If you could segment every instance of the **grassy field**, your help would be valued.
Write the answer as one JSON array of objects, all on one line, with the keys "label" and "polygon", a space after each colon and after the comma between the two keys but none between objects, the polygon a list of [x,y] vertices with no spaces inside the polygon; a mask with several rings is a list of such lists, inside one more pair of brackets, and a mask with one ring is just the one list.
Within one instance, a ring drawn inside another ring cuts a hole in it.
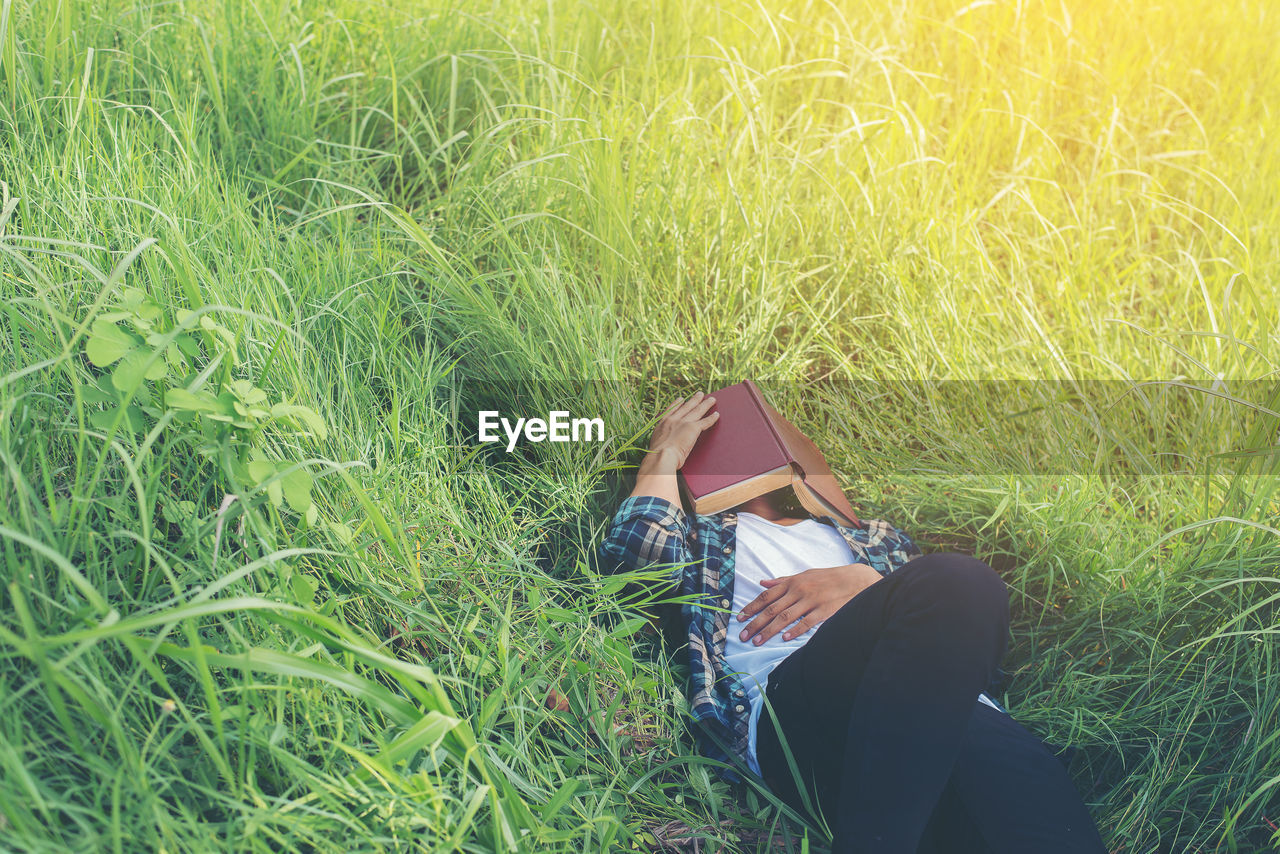
[{"label": "grassy field", "polygon": [[[0,0],[0,549],[0,851],[654,850],[666,838],[689,850],[823,850],[821,825],[784,812],[764,790],[720,782],[684,731],[682,690],[629,587],[594,574],[591,556],[656,406],[672,395],[752,376],[825,447],[862,513],[891,519],[931,548],[962,548],[992,562],[1010,583],[1015,626],[1003,701],[1042,737],[1078,748],[1071,770],[1113,852],[1268,851],[1280,845],[1280,683],[1273,678],[1280,625],[1280,496],[1275,492],[1280,258],[1280,18],[1267,0],[1202,3],[897,2],[383,2]],[[475,444],[475,409],[493,403],[512,414],[537,415],[556,405],[609,420],[606,445],[530,445],[511,455]]]}]

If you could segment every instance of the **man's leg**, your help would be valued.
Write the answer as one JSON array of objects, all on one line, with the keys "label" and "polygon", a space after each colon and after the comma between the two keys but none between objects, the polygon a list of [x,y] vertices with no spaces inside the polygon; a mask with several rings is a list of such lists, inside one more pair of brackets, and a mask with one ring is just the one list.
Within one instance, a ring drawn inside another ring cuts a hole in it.
[{"label": "man's leg", "polygon": [[1040,854],[1105,854],[1106,850],[1094,822],[1064,766],[1041,740],[1008,715],[979,703],[971,716],[947,787],[993,852],[1036,852]]},{"label": "man's leg", "polygon": [[957,794],[954,782],[949,780],[922,835],[916,854],[997,854],[988,844],[970,816],[964,803]]},{"label": "man's leg", "polygon": [[[946,786],[978,693],[988,684],[1004,654],[1008,629],[1007,595],[1003,582],[982,561],[960,554],[933,554],[915,560],[863,591],[823,624],[807,643],[774,670],[767,693],[786,737],[797,756],[803,777],[810,778],[835,834],[833,851],[915,853],[926,824]],[[761,719],[758,754],[766,776],[774,781],[788,773],[766,710]]]}]

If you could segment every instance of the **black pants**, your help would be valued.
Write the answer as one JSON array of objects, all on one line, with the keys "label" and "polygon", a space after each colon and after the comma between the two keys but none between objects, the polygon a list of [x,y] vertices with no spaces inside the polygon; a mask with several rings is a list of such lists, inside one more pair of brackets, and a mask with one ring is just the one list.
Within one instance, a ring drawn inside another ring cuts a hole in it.
[{"label": "black pants", "polygon": [[833,852],[912,854],[919,852],[997,852],[1007,854],[1106,852],[1094,823],[1062,764],[1041,741],[1008,716],[975,700],[990,682],[1005,652],[1009,625],[1007,589],[995,572],[976,558],[958,554],[934,554],[915,559],[862,592],[816,630],[810,640],[773,670],[766,689],[769,704],[760,717],[757,752],[763,775],[775,793],[798,809],[804,809],[773,723],[775,715],[812,801],[816,798],[835,834]]}]

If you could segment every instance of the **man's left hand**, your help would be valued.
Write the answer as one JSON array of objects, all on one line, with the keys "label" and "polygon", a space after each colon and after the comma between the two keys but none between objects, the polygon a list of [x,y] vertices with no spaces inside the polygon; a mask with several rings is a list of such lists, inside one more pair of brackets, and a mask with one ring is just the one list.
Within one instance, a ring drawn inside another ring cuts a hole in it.
[{"label": "man's left hand", "polygon": [[868,564],[851,564],[834,567],[809,569],[780,579],[766,579],[761,582],[766,589],[742,610],[737,619],[741,622],[753,618],[739,636],[744,642],[753,637],[757,647],[782,631],[784,642],[798,637],[819,625],[859,593],[881,578],[880,574]]}]

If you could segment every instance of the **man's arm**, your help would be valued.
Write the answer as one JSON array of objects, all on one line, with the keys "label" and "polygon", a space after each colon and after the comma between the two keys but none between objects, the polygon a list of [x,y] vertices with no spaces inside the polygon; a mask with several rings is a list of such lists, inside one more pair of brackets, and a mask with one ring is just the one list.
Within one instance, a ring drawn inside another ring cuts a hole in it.
[{"label": "man's arm", "polygon": [[688,400],[678,399],[667,408],[654,431],[648,452],[638,468],[635,488],[616,513],[601,550],[617,566],[635,570],[654,565],[679,565],[693,560],[686,539],[689,521],[680,504],[676,473],[684,462],[701,432],[717,421],[718,413],[707,414],[715,399],[698,393]]},{"label": "man's arm", "polygon": [[632,496],[650,496],[662,498],[677,506],[680,502],[676,473],[683,465],[701,433],[715,423],[719,416],[717,412],[708,413],[715,402],[714,398],[697,391],[689,400],[678,399],[666,408],[651,438],[649,451],[640,464]]},{"label": "man's arm", "polygon": [[753,637],[757,646],[782,631],[784,641],[788,641],[819,625],[864,589],[920,554],[920,550],[908,535],[882,520],[864,520],[864,527],[855,531],[844,530],[853,540],[855,563],[838,567],[809,569],[795,575],[777,579],[766,579],[761,582],[766,589],[738,615],[739,622],[752,621],[739,635],[743,642]]},{"label": "man's arm", "polygon": [[766,589],[744,608],[738,616],[739,623],[755,617],[748,626],[740,632],[740,640],[745,642],[754,637],[754,643],[759,646],[781,631],[786,642],[819,625],[859,593],[883,577],[872,567],[862,562],[834,567],[808,569],[794,575],[773,579],[764,579],[760,582]]},{"label": "man's arm", "polygon": [[680,504],[680,499],[677,481],[678,466],[676,452],[669,448],[653,451],[649,451],[642,460],[637,471],[635,486],[630,497],[654,497],[661,498],[673,504]]}]

